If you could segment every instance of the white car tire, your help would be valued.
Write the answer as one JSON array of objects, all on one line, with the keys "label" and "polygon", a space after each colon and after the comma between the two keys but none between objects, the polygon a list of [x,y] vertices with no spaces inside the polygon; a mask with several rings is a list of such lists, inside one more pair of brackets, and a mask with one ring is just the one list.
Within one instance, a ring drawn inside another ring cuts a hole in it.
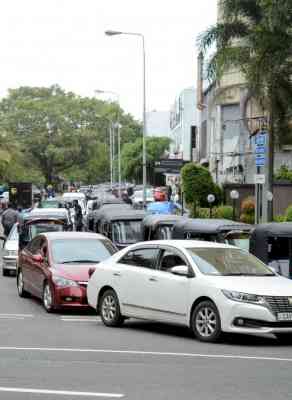
[{"label": "white car tire", "polygon": [[102,296],[100,303],[99,312],[104,325],[111,327],[116,327],[121,326],[124,321],[124,317],[121,315],[119,302],[118,297],[114,290],[107,290]]},{"label": "white car tire", "polygon": [[205,342],[214,342],[218,341],[222,333],[221,328],[221,321],[219,313],[215,305],[212,301],[206,300],[198,304],[193,311],[191,317],[190,326],[194,334],[198,340]]}]

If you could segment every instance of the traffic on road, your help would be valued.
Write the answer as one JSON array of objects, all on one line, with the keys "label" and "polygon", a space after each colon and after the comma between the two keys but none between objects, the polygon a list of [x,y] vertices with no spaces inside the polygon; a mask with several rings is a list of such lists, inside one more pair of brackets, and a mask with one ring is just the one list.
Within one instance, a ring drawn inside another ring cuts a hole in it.
[{"label": "traffic on road", "polygon": [[[35,204],[32,210],[22,212],[7,237],[1,234],[3,246],[1,250],[3,275],[0,281],[0,342],[1,364],[0,393],[7,398],[48,399],[75,396],[90,398],[164,399],[191,398],[198,390],[204,399],[213,399],[211,387],[201,384],[208,374],[222,395],[242,399],[251,398],[253,391],[273,400],[273,383],[269,377],[270,372],[278,379],[287,380],[285,388],[279,392],[278,398],[283,400],[290,389],[289,370],[292,359],[292,284],[282,258],[281,269],[275,267],[275,260],[261,260],[252,254],[251,240],[260,240],[258,232],[266,231],[268,227],[236,223],[231,221],[190,219],[187,215],[151,214],[103,190],[95,193],[85,200],[81,232],[76,226],[76,203],[72,214],[71,202],[82,196],[64,196]],[[267,235],[276,234],[279,224],[271,224]],[[284,226],[287,240],[291,239],[288,222]],[[18,381],[17,388],[10,383],[11,376]],[[48,383],[41,387],[35,383],[45,379]],[[252,381],[243,391],[243,380]]]}]

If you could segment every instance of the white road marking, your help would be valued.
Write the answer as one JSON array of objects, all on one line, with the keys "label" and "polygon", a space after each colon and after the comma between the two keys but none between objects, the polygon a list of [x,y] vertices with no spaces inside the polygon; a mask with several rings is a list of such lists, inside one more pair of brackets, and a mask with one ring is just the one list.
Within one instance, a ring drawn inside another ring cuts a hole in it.
[{"label": "white road marking", "polygon": [[0,319],[4,319],[17,320],[23,320],[29,318],[34,318],[34,315],[30,314],[0,314]]},{"label": "white road marking", "polygon": [[5,313],[0,313],[0,317],[21,317],[28,318],[32,318],[35,316],[32,314],[21,314]]},{"label": "white road marking", "polygon": [[60,320],[64,322],[92,322],[96,323],[97,322],[101,322],[101,318],[95,315],[96,316],[60,316]]},{"label": "white road marking", "polygon": [[166,352],[145,351],[133,350],[122,350],[100,349],[78,348],[65,348],[43,347],[16,347],[9,346],[5,347],[0,347],[0,351],[23,351],[56,352],[64,352],[87,353],[99,353],[110,354],[133,355],[145,355],[154,356],[177,357],[181,357],[215,359],[223,359],[244,360],[267,361],[285,362],[292,363],[292,358],[273,357],[255,356],[242,355],[224,354],[212,354],[190,353]]},{"label": "white road marking", "polygon": [[121,398],[125,396],[122,394],[111,393],[85,392],[70,391],[58,390],[32,389],[34,388],[20,388],[4,387],[0,387],[0,392],[7,392],[22,393],[43,394],[51,394],[63,396],[73,396],[94,397],[116,398]]},{"label": "white road marking", "polygon": [[91,322],[98,323],[102,321],[96,318],[95,319],[89,318],[61,318],[60,317],[61,321],[66,322]]}]

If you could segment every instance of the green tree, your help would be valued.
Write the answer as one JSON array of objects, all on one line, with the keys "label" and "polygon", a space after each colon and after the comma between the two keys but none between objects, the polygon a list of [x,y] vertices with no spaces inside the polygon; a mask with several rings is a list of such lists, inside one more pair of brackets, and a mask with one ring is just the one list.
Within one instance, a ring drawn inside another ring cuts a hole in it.
[{"label": "green tree", "polygon": [[292,170],[289,169],[286,165],[282,165],[276,173],[275,175],[275,179],[278,180],[286,180],[292,182]]},{"label": "green tree", "polygon": [[131,116],[124,114],[121,108],[115,103],[108,103],[92,98],[84,98],[66,91],[55,85],[48,88],[36,87],[23,87],[9,91],[9,95],[0,102],[0,129],[9,133],[23,154],[23,160],[29,160],[30,167],[44,176],[46,183],[50,183],[61,176],[65,176],[68,171],[75,176],[79,175],[91,180],[96,181],[101,177],[105,176],[104,168],[108,168],[108,163],[103,163],[102,168],[95,169],[96,177],[92,176],[91,168],[96,156],[100,159],[101,155],[92,149],[100,148],[103,152],[109,140],[109,123],[116,122],[118,114],[122,127],[122,146],[125,140],[134,140],[140,132],[140,126]]},{"label": "green tree", "polygon": [[292,13],[291,0],[224,0],[220,2],[222,9],[222,17],[218,22],[199,37],[200,48],[205,54],[216,44],[216,53],[208,60],[207,70],[209,78],[219,82],[224,73],[231,69],[238,69],[243,75],[251,94],[267,112],[269,117],[269,135],[270,139],[269,158],[270,165],[269,190],[272,190],[274,158],[274,144],[277,139],[281,145],[291,141],[292,91]]},{"label": "green tree", "polygon": [[[125,144],[122,150],[121,158],[122,168],[123,177],[129,180],[134,180],[137,182],[141,182],[142,178],[142,138],[140,137],[134,142]],[[146,140],[147,164],[148,176],[154,174],[155,162],[160,160],[168,149],[171,142],[170,138],[164,137],[147,137]]]},{"label": "green tree", "polygon": [[197,164],[193,163],[188,163],[181,169],[182,185],[186,203],[192,207],[192,213],[194,218],[197,214],[197,207],[208,207],[207,196],[210,194],[215,194],[218,189],[217,185],[214,184],[212,177],[208,169]]}]

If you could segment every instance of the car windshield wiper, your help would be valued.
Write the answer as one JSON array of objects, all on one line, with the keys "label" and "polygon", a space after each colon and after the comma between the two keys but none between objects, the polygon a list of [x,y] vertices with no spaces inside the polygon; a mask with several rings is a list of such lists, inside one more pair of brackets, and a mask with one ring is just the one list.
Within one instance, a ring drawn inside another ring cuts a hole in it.
[{"label": "car windshield wiper", "polygon": [[100,261],[93,260],[89,260],[83,259],[85,260],[72,260],[60,262],[63,264],[72,263],[94,263],[96,264],[100,262]]},{"label": "car windshield wiper", "polygon": [[231,272],[228,274],[221,274],[224,276],[257,276],[254,274],[247,274],[240,272]]},{"label": "car windshield wiper", "polygon": [[226,274],[221,274],[224,276],[254,276],[258,277],[267,276],[276,276],[273,274],[268,273],[266,274],[260,274],[244,273],[230,273]]}]

